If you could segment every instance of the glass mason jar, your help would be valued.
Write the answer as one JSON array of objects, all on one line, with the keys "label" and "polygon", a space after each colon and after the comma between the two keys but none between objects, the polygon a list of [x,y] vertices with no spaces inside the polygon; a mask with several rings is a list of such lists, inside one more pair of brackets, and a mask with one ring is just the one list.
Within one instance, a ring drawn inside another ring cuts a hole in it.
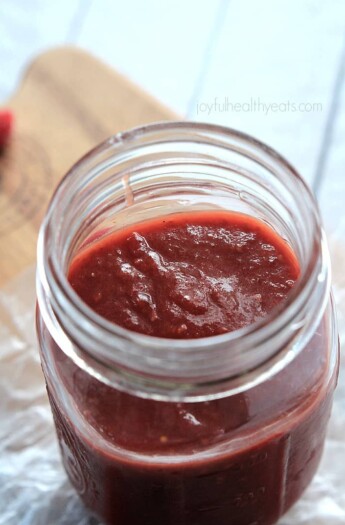
[{"label": "glass mason jar", "polygon": [[[317,208],[311,193],[296,171],[277,153],[255,139],[230,129],[206,124],[176,122],[150,125],[115,135],[82,158],[63,179],[54,194],[40,232],[38,247],[37,293],[38,297],[37,326],[43,369],[65,470],[86,505],[108,525],[272,525],[296,501],[314,475],[322,452],[338,370],[338,340],[330,288],[329,258]],[[294,250],[302,271],[287,300],[259,322],[230,333],[199,339],[166,339],[134,333],[100,317],[75,294],[66,277],[71,261],[83,247],[120,228],[155,217],[197,210],[230,210],[251,215],[269,224]]]}]

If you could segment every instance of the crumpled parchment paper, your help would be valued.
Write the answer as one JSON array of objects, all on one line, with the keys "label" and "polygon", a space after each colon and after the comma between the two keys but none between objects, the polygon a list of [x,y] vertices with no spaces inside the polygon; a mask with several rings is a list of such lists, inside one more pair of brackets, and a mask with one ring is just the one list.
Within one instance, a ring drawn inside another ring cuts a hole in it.
[{"label": "crumpled parchment paper", "polygon": [[[30,268],[21,275],[0,290],[0,525],[98,525],[98,521],[87,513],[67,480],[60,461],[59,452],[39,360],[34,326],[35,304],[35,268]],[[343,360],[323,458],[318,473],[300,501],[280,520],[279,525],[345,525],[345,360]],[[333,264],[333,287],[337,307],[341,342],[345,343],[345,247],[335,240],[330,241]]]}]

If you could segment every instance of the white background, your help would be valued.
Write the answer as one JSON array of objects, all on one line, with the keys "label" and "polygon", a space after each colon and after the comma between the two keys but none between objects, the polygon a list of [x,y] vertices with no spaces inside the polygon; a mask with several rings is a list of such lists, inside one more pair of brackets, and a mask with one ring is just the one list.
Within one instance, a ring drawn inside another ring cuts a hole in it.
[{"label": "white background", "polygon": [[0,5],[0,103],[4,104],[15,90],[23,70],[36,53],[55,45],[70,43],[86,48],[128,76],[182,116],[187,118],[220,123],[240,129],[269,143],[289,159],[316,190],[328,232],[333,232],[339,224],[345,223],[345,208],[343,204],[345,192],[345,109],[344,60],[345,0],[195,0],[1,0]]}]

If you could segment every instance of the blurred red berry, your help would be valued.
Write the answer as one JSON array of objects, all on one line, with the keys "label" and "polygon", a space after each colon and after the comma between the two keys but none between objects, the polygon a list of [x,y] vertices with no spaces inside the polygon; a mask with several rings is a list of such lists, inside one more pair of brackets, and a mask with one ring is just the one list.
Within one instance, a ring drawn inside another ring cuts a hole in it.
[{"label": "blurred red berry", "polygon": [[14,120],[12,111],[6,109],[2,110],[0,108],[0,149],[4,147],[9,141],[11,136],[13,125],[13,120]]}]

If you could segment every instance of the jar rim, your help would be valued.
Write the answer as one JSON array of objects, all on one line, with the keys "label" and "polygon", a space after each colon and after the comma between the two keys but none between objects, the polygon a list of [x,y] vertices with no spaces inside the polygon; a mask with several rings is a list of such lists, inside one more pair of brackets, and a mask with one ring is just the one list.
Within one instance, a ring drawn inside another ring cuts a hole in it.
[{"label": "jar rim", "polygon": [[[292,180],[298,181],[299,186],[303,188],[309,207],[312,212],[313,228],[313,238],[308,240],[312,243],[309,260],[302,270],[300,276],[284,301],[275,307],[263,318],[238,330],[208,337],[184,339],[163,338],[131,331],[105,319],[95,312],[78,296],[69,283],[66,275],[60,267],[55,267],[55,277],[66,299],[73,302],[78,312],[89,321],[95,324],[110,336],[119,337],[127,341],[147,347],[158,349],[173,345],[175,351],[188,349],[189,354],[194,351],[216,346],[233,345],[246,339],[248,347],[259,339],[262,343],[284,328],[294,317],[292,313],[300,310],[303,306],[301,302],[297,305],[299,297],[309,288],[311,275],[318,282],[324,280],[325,296],[329,290],[329,272],[325,272],[325,264],[320,270],[320,252],[324,252],[323,259],[327,250],[322,234],[317,205],[311,191],[304,180],[289,162],[272,148],[259,140],[239,131],[223,126],[207,123],[175,121],[149,124],[118,133],[107,139],[84,155],[67,173],[61,181],[53,196],[39,234],[38,251],[38,275],[45,276],[44,246],[53,208],[63,188],[81,167],[97,156],[112,148],[115,156],[125,145],[129,151],[134,150],[147,138],[161,137],[156,143],[169,141],[174,132],[181,132],[193,135],[197,133],[235,141],[245,150],[255,148],[256,161],[261,162],[257,155],[264,154],[287,172]],[[49,290],[49,283],[45,282],[45,291]],[[268,327],[272,328],[267,334]],[[296,326],[296,332],[300,327]]]}]

